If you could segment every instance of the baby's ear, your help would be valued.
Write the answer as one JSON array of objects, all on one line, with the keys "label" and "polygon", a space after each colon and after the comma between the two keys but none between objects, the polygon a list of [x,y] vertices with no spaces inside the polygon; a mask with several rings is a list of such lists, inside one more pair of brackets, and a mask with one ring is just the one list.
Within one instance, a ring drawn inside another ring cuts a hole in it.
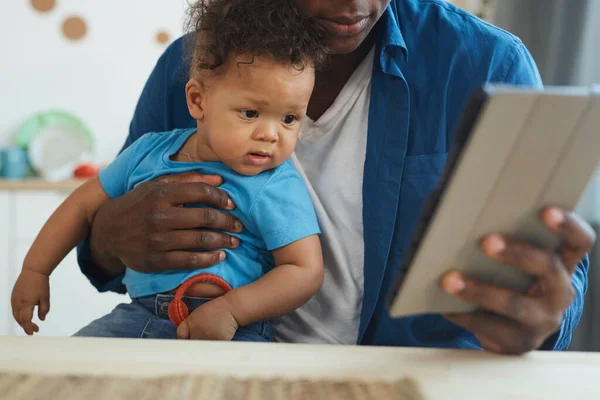
[{"label": "baby's ear", "polygon": [[198,121],[202,121],[204,117],[204,103],[205,99],[206,91],[205,87],[202,81],[195,79],[190,79],[186,85],[186,98],[189,111],[192,117]]}]

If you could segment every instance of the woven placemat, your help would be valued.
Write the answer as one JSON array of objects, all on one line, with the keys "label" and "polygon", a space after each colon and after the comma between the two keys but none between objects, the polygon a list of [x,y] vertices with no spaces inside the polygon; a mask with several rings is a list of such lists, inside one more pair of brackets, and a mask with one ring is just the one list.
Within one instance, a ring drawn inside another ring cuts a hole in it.
[{"label": "woven placemat", "polygon": [[117,400],[164,400],[168,399],[185,400],[287,400],[304,399],[315,400],[324,399],[345,400],[362,399],[385,400],[424,400],[415,381],[407,379],[391,383],[353,380],[328,381],[269,379],[244,379],[214,376],[180,376],[154,379],[134,378],[36,375],[0,374],[0,399],[21,400],[84,400],[102,399]]}]

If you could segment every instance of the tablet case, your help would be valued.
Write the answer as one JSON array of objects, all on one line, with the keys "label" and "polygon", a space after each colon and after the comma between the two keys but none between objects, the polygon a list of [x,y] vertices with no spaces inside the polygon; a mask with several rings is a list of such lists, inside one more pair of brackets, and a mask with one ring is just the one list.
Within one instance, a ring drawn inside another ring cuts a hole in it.
[{"label": "tablet case", "polygon": [[597,90],[585,88],[549,88],[537,90],[506,86],[488,86],[475,94],[466,108],[455,135],[455,142],[439,185],[430,196],[396,279],[388,295],[388,304],[391,317],[433,313],[466,312],[475,310],[475,306],[451,296],[441,290],[441,277],[448,270],[455,269],[481,280],[521,292],[527,291],[532,282],[531,277],[513,267],[488,259],[479,249],[480,238],[490,233],[502,233],[551,250],[556,249],[560,240],[545,228],[539,217],[542,208],[551,204],[574,210],[600,162],[600,98]]}]

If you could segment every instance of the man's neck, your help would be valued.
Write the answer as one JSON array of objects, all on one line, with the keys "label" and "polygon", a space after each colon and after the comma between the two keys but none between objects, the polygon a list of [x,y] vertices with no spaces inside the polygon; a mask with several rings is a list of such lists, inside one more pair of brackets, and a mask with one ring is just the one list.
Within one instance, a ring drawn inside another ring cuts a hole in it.
[{"label": "man's neck", "polygon": [[318,120],[333,103],[349,79],[370,51],[374,43],[375,32],[371,32],[370,36],[353,52],[348,54],[331,56],[326,66],[316,73],[315,86],[307,110],[307,115],[314,121]]}]

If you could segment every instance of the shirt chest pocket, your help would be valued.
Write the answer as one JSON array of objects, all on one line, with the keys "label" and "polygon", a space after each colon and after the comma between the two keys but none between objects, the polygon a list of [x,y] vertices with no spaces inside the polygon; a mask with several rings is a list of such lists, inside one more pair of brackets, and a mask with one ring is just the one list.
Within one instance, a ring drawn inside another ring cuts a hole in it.
[{"label": "shirt chest pocket", "polygon": [[400,191],[397,224],[397,232],[403,232],[401,242],[407,243],[421,214],[430,194],[437,186],[444,171],[447,159],[447,153],[410,156],[405,157],[404,169]]}]

